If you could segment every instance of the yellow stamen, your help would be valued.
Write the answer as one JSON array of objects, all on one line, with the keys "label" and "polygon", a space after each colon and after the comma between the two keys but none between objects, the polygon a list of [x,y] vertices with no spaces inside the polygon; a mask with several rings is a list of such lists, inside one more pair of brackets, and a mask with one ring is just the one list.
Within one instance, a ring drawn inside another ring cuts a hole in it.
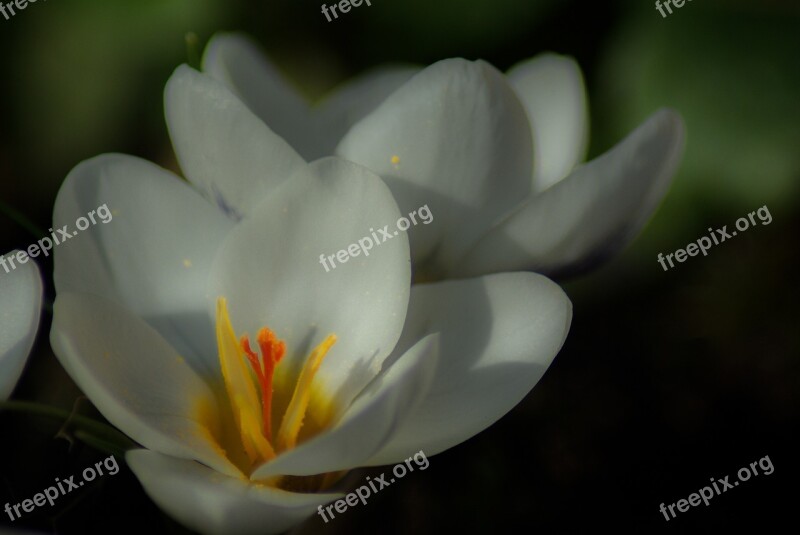
[{"label": "yellow stamen", "polygon": [[252,380],[251,373],[245,362],[247,357],[238,342],[229,317],[226,300],[220,297],[217,302],[217,315],[216,330],[220,363],[223,377],[235,422],[241,436],[244,449],[251,463],[268,460],[275,458],[275,452],[262,430],[261,404]]},{"label": "yellow stamen", "polygon": [[311,387],[314,377],[327,353],[337,340],[336,336],[331,334],[320,344],[316,347],[308,358],[302,370],[293,394],[285,413],[278,433],[277,448],[281,451],[294,448],[297,441],[297,437],[302,426],[311,395]]}]

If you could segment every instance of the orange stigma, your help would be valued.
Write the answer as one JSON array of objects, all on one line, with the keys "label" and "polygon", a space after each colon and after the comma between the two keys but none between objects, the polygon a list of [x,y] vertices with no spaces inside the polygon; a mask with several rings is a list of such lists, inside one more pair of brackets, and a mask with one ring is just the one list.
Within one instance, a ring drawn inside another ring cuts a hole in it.
[{"label": "orange stigma", "polygon": [[257,339],[261,353],[261,362],[252,350],[247,335],[242,336],[240,342],[243,349],[259,382],[261,391],[263,432],[266,439],[272,442],[272,431],[271,412],[273,392],[273,380],[275,368],[285,354],[285,342],[277,339],[276,335],[269,329],[265,327],[258,332]]}]

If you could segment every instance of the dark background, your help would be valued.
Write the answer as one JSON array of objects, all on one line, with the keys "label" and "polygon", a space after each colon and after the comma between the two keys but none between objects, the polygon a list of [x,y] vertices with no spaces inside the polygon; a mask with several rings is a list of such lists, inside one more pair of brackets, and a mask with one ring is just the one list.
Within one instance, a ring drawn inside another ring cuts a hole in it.
[{"label": "dark background", "polygon": [[[9,21],[0,20],[0,251],[22,248],[40,238],[20,224],[23,218],[47,230],[55,196],[67,172],[84,158],[111,151],[135,154],[176,170],[163,118],[162,91],[170,72],[188,57],[184,35],[195,31],[202,45],[218,29],[249,32],[308,97],[317,98],[348,77],[385,62],[428,63],[451,56],[486,59],[503,70],[546,49],[574,56],[583,68],[589,95],[592,133],[589,157],[603,153],[660,106],[673,106],[685,116],[688,133],[686,155],[667,199],[631,248],[594,274],[564,282],[574,305],[573,326],[565,346],[539,385],[517,408],[479,436],[432,459],[426,472],[417,471],[326,524],[315,516],[298,529],[298,533],[587,532],[607,527],[619,532],[690,532],[749,527],[772,533],[785,523],[796,526],[798,426],[798,263],[800,152],[800,8],[795,1],[693,0],[664,20],[649,1],[374,0],[328,24],[317,1],[133,0],[61,0],[31,4]],[[151,503],[126,467],[15,522],[14,526],[60,533],[184,533]],[[4,412],[0,416],[0,505],[18,502],[108,456],[83,443],[56,437],[60,422]],[[50,316],[46,310],[33,357],[14,397],[71,409],[80,394],[60,367],[47,344]],[[666,254],[767,204],[774,222],[758,226],[665,273],[656,261],[657,252]],[[775,468],[771,476],[759,476],[666,523],[658,508],[690,494],[768,454]],[[44,261],[47,300],[52,302],[52,262]],[[85,400],[78,412],[96,416]],[[374,471],[353,474],[359,483]]]}]

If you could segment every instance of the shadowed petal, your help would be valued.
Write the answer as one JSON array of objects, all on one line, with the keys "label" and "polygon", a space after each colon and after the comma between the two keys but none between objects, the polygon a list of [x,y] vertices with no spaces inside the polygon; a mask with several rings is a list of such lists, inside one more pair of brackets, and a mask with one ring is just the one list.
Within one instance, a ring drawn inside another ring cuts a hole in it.
[{"label": "shadowed petal", "polygon": [[133,439],[148,448],[177,457],[198,460],[218,471],[232,475],[240,474],[210,438],[209,431],[218,425],[217,402],[212,390],[156,331],[134,315],[112,302],[94,295],[60,292],[56,300],[50,340],[57,357],[65,369],[107,419]]},{"label": "shadowed petal", "polygon": [[281,533],[298,524],[316,512],[319,506],[343,496],[335,493],[306,494],[290,492],[252,484],[247,479],[233,478],[220,474],[195,462],[177,459],[151,451],[134,449],[126,454],[126,460],[149,496],[166,512],[190,528],[204,534],[268,535]]},{"label": "shadowed petal", "polygon": [[278,185],[305,167],[305,161],[280,137],[276,134],[227,88],[220,82],[183,65],[177,68],[167,84],[165,91],[165,106],[167,122],[175,151],[186,178],[195,185],[235,219],[245,216]]},{"label": "shadowed petal", "polygon": [[381,175],[392,190],[402,211],[407,213],[427,204],[434,215],[433,224],[413,227],[409,233],[415,267],[426,263],[431,271],[451,269],[453,264],[496,219],[521,202],[531,191],[532,161],[531,133],[524,107],[504,76],[486,62],[452,59],[439,62],[422,71],[390,96],[377,109],[354,126],[337,148],[337,154],[366,166]]},{"label": "shadowed petal", "polygon": [[[9,397],[21,375],[38,331],[42,299],[42,281],[37,265],[32,259],[20,265],[14,258],[16,268],[7,272],[0,270],[0,401],[4,401]],[[3,256],[10,259],[14,257],[19,251],[12,251]]]},{"label": "shadowed petal", "polygon": [[493,272],[530,269],[551,275],[567,275],[582,271],[606,259],[626,246],[645,224],[665,194],[681,159],[685,134],[682,119],[675,111],[663,110],[656,113],[613,149],[594,160],[576,169],[571,175],[540,194],[533,197],[521,208],[486,234],[460,263],[454,275],[471,276]]},{"label": "shadowed petal", "polygon": [[[91,293],[116,301],[152,325],[205,377],[219,375],[212,324],[208,319],[205,296],[211,264],[219,246],[235,224],[184,181],[154,164],[131,156],[108,154],[85,161],[72,170],[59,191],[54,210],[54,228],[65,226],[74,233],[76,220],[92,212],[102,212],[94,216],[96,223],[54,248],[55,264],[54,275],[56,290]],[[102,204],[109,211],[96,210]]]},{"label": "shadowed petal", "polygon": [[584,158],[588,143],[588,124],[587,101],[583,79],[579,66],[572,58],[546,53],[516,65],[507,73],[510,81],[527,110],[533,134],[534,160],[533,182],[536,191],[543,191],[569,174],[576,165]]},{"label": "shadowed petal", "polygon": [[432,386],[420,405],[406,420],[384,449],[373,457],[369,464],[376,465],[400,462],[420,449],[430,456],[461,443],[488,427],[512,409],[538,382],[566,339],[572,316],[571,303],[559,286],[542,276],[530,273],[503,273],[474,279],[413,286],[406,326],[396,351],[400,352],[419,337],[432,332],[439,332],[441,337],[439,362]]}]

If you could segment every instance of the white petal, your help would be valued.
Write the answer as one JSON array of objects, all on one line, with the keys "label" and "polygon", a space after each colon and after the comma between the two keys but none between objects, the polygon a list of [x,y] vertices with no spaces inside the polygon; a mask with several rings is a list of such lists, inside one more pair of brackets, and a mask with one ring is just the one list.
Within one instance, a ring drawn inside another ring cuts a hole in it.
[{"label": "white petal", "polygon": [[286,142],[272,131],[220,82],[183,65],[178,67],[168,82],[165,91],[165,105],[167,122],[177,157],[187,178],[235,219],[244,216],[277,185],[290,178],[294,172],[303,169],[305,162]]},{"label": "white petal", "polygon": [[218,368],[213,327],[207,315],[205,294],[210,267],[217,249],[233,223],[185,182],[158,166],[137,158],[121,155],[103,155],[81,163],[69,174],[57,197],[54,213],[54,230],[67,224],[69,232],[76,232],[76,220],[104,205],[108,211],[94,216],[96,223],[54,248],[55,262],[54,278],[57,292],[71,291],[97,294],[118,302],[153,326],[201,372],[213,376]]},{"label": "white petal", "polygon": [[371,465],[398,463],[420,449],[430,456],[456,445],[485,429],[513,408],[537,383],[561,347],[568,333],[572,314],[570,301],[556,284],[542,276],[530,273],[504,273],[474,279],[413,286],[406,327],[398,347],[399,351],[426,333],[439,331],[441,336],[439,363],[433,385],[420,406],[407,419],[388,445],[370,461]]},{"label": "white petal", "polygon": [[572,58],[546,53],[516,65],[507,74],[528,113],[533,134],[534,156],[534,186],[537,191],[546,189],[566,176],[585,156],[588,139],[588,124],[587,101],[583,79],[579,66]]},{"label": "white petal", "polygon": [[277,190],[247,219],[234,229],[224,243],[215,263],[209,312],[213,314],[216,297],[227,297],[235,332],[255,333],[265,325],[287,342],[287,354],[281,366],[294,367],[331,332],[339,338],[320,368],[318,377],[344,406],[380,371],[380,364],[393,348],[401,332],[407,306],[410,282],[408,242],[403,233],[375,246],[366,257],[360,252],[343,263],[333,260],[335,268],[323,268],[319,255],[334,255],[384,225],[395,225],[399,212],[389,190],[378,177],[364,168],[337,158],[329,158],[310,164],[308,175],[297,177]]},{"label": "white petal", "polygon": [[429,389],[435,373],[438,356],[438,334],[424,337],[367,387],[347,410],[341,420],[334,428],[264,465],[251,476],[254,481],[277,475],[311,475],[349,469],[361,465],[383,447],[389,439],[416,408]]},{"label": "white petal", "polygon": [[568,177],[542,193],[533,197],[519,210],[481,239],[460,264],[456,275],[467,276],[502,271],[529,269],[548,274],[566,275],[581,271],[607,258],[627,245],[644,225],[663,197],[680,162],[684,141],[684,126],[681,117],[675,111],[663,110],[656,113],[613,149],[594,160],[578,168]]},{"label": "white petal", "polygon": [[319,157],[333,154],[339,142],[351,127],[375,109],[390,95],[421,70],[415,67],[393,67],[377,69],[351,80],[335,90],[313,110],[319,131],[321,143]]},{"label": "white petal", "polygon": [[449,268],[497,218],[518,204],[531,192],[532,146],[530,129],[524,108],[504,76],[487,63],[452,59],[439,62],[424,70],[393,94],[373,112],[353,127],[337,148],[337,154],[367,166],[382,176],[393,190],[403,213],[427,204],[434,215],[433,225],[412,227],[410,235],[415,266],[429,261],[433,271]]},{"label": "white petal", "polygon": [[[19,251],[12,251],[2,256],[6,258],[4,265],[10,271],[0,270],[0,401],[4,401],[9,397],[21,375],[35,339],[39,324],[42,298],[42,283],[40,273],[34,260],[29,258],[25,263],[20,264],[16,256]],[[10,267],[9,261],[14,261],[15,269]]]},{"label": "white petal", "polygon": [[339,141],[351,126],[370,112],[390,94],[408,80],[419,69],[411,68],[380,69],[359,77],[336,90],[321,103],[313,108],[286,79],[252,40],[241,34],[222,34],[214,35],[207,46],[203,60],[203,71],[222,82],[277,134],[309,161],[332,154]]},{"label": "white petal", "polygon": [[208,437],[208,426],[199,412],[205,411],[211,423],[215,420],[217,408],[216,399],[211,390],[196,374],[183,358],[154,330],[125,309],[105,299],[93,295],[60,292],[55,302],[53,324],[50,338],[53,349],[65,369],[107,419],[133,439],[148,448],[177,457],[198,460],[230,475],[239,473],[212,443]]},{"label": "white petal", "polygon": [[282,533],[317,512],[318,506],[342,497],[341,493],[305,494],[289,492],[252,484],[245,480],[224,476],[195,462],[176,459],[147,450],[134,450],[126,453],[126,460],[150,497],[167,513],[188,527],[204,534],[268,535]]},{"label": "white petal", "polygon": [[263,121],[277,134],[284,139],[308,161],[325,155],[320,150],[321,142],[315,129],[314,119],[309,104],[270,61],[257,44],[244,34],[228,33],[217,33],[209,42],[205,50],[202,65],[203,71],[223,83]]}]

